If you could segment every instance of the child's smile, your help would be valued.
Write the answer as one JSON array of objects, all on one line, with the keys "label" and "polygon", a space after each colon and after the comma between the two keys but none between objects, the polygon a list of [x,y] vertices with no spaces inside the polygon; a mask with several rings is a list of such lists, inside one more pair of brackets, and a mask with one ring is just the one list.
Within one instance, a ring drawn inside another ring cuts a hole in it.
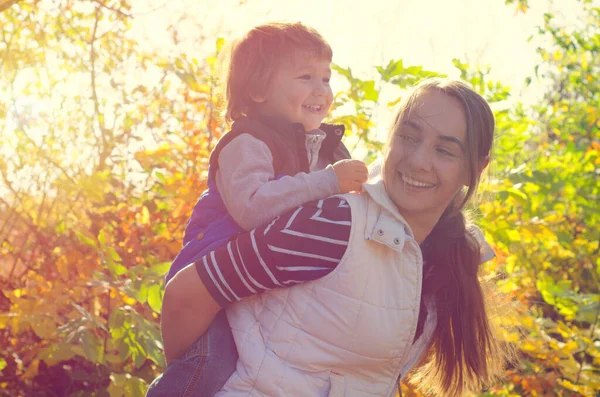
[{"label": "child's smile", "polygon": [[297,54],[292,59],[284,60],[277,70],[265,95],[256,96],[252,98],[257,102],[257,109],[262,114],[282,118],[293,123],[302,123],[307,132],[318,128],[327,114],[333,100],[333,94],[329,83],[331,72],[329,60],[318,59],[308,54],[303,58]]}]

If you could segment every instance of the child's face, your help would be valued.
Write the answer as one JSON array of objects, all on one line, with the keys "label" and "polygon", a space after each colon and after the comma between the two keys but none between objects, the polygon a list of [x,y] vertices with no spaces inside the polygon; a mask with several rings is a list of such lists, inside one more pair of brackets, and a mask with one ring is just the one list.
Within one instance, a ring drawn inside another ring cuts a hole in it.
[{"label": "child's face", "polygon": [[330,60],[320,59],[309,55],[303,56],[297,54],[293,59],[283,61],[276,71],[266,94],[253,98],[257,103],[257,110],[264,115],[278,117],[293,123],[302,123],[307,132],[318,128],[328,112],[333,100],[333,95],[329,82],[331,75]]}]

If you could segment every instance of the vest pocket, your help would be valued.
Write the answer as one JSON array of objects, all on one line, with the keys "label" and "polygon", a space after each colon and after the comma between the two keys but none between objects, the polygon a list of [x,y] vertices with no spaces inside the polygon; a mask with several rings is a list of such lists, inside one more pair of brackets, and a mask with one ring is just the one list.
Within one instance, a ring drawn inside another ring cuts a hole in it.
[{"label": "vest pocket", "polygon": [[328,396],[331,397],[345,397],[345,380],[343,375],[334,372],[330,372],[330,388]]}]

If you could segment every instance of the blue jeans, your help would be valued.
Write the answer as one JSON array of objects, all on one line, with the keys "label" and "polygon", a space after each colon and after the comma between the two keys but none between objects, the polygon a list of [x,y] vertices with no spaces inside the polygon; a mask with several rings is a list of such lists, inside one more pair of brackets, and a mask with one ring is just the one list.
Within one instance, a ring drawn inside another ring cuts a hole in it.
[{"label": "blue jeans", "polygon": [[213,322],[208,329],[188,350],[182,358],[172,361],[167,367],[164,373],[154,380],[147,391],[146,397],[213,397],[216,392],[220,390],[236,368],[238,357],[230,326],[226,316],[225,310],[221,310],[216,316]]}]

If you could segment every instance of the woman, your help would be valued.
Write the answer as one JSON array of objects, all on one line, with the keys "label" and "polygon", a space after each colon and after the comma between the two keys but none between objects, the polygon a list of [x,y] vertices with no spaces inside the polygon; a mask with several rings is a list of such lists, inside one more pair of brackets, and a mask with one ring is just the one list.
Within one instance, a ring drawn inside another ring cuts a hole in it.
[{"label": "woman", "polygon": [[217,396],[249,395],[254,396],[340,396],[393,395],[399,379],[403,379],[418,364],[412,376],[437,395],[452,396],[478,390],[499,374],[509,354],[494,336],[477,272],[483,258],[476,232],[468,228],[461,210],[476,190],[483,169],[487,166],[493,139],[494,117],[485,100],[461,82],[434,79],[423,82],[402,102],[386,145],[380,178],[365,185],[362,194],[337,196],[305,205],[260,228],[239,235],[230,244],[182,270],[167,286],[163,304],[163,336],[167,346],[180,346],[166,352],[168,358],[176,357],[199,336],[186,333],[186,321],[201,316],[208,326],[218,311],[225,306],[239,355],[237,367]]}]

